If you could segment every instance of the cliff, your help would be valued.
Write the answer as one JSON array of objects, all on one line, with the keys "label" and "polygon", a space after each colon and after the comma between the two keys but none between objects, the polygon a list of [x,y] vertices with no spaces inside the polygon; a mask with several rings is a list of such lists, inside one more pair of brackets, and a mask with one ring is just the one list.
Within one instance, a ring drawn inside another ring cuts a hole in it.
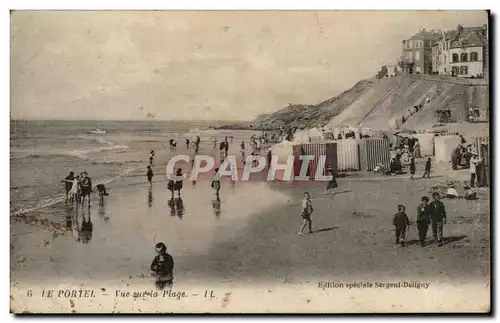
[{"label": "cliff", "polygon": [[[333,98],[316,105],[293,105],[270,114],[260,116],[251,123],[254,128],[270,126],[303,126],[310,128],[319,126],[326,126],[333,129],[341,126],[365,127],[390,130],[398,127],[412,129],[416,129],[426,124],[438,122],[438,111],[449,111],[451,121],[455,123],[460,122],[466,122],[469,109],[478,110],[482,120],[487,122],[489,113],[489,85],[487,79],[462,79],[446,76],[422,75],[411,75],[386,78],[380,80],[372,79],[364,80],[357,83],[350,89]],[[422,105],[418,112],[410,113],[412,107]],[[400,124],[403,116],[406,120],[405,124]]]},{"label": "cliff", "polygon": [[359,97],[369,90],[376,82],[373,80],[364,80],[357,83],[350,89],[333,98],[327,100],[315,105],[292,105],[272,113],[257,117],[251,124],[255,127],[273,127],[286,126],[299,127],[304,126],[309,128],[313,127],[326,125],[330,120],[341,112]]}]

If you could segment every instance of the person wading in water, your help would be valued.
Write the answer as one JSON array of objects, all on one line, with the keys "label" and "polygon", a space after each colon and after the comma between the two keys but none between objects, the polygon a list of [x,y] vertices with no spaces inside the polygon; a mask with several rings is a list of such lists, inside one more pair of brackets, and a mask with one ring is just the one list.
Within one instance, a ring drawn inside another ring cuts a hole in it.
[{"label": "person wading in water", "polygon": [[152,167],[149,165],[147,165],[147,173],[146,175],[149,183],[152,184],[152,180],[154,175],[153,172]]},{"label": "person wading in water", "polygon": [[91,205],[91,197],[90,195],[92,191],[92,182],[90,177],[89,177],[87,172],[86,171],[83,173],[83,177],[80,182],[81,189],[82,195],[82,200],[81,202],[83,207],[86,197],[88,197],[88,206],[90,209]]},{"label": "person wading in water", "polygon": [[[70,193],[69,195],[72,188],[74,179],[74,172],[71,171],[68,176],[67,175],[63,181],[60,181],[65,184],[66,197],[65,200],[67,204]],[[70,198],[70,203],[72,203],[72,201]]]}]

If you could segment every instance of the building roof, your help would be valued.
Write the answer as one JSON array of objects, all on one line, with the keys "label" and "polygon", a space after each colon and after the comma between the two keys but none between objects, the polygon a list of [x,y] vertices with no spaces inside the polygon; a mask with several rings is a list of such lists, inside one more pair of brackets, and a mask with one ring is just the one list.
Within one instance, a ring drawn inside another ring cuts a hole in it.
[{"label": "building roof", "polygon": [[471,32],[465,35],[465,37],[461,37],[457,40],[452,42],[451,47],[452,48],[476,47],[481,47],[485,45],[486,45],[486,39],[484,39],[481,35],[476,33],[477,32]]},{"label": "building roof", "polygon": [[431,40],[431,41],[440,39],[439,38],[439,35],[436,33],[431,32],[425,30],[425,29],[412,36],[409,40]]},{"label": "building roof", "polygon": [[445,36],[446,40],[451,40],[466,36],[472,32],[478,33],[481,34],[486,31],[486,27],[484,26],[482,27],[463,27],[460,32],[458,29],[457,29],[445,32]]}]

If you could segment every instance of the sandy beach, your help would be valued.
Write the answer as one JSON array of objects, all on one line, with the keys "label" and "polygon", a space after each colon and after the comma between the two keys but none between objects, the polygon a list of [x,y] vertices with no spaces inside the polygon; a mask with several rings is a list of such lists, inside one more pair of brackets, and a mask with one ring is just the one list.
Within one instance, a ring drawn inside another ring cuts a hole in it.
[{"label": "sandy beach", "polygon": [[[40,291],[49,287],[106,290],[112,294],[123,289],[131,291],[154,290],[154,279],[149,276],[149,266],[154,256],[154,243],[164,241],[175,260],[175,291],[203,294],[211,285],[217,293],[216,299],[224,303],[222,293],[250,293],[252,298],[275,292],[282,293],[290,288],[302,291],[308,295],[304,301],[317,299],[318,308],[322,307],[321,295],[325,290],[345,299],[340,312],[362,308],[366,310],[371,297],[394,297],[393,304],[401,311],[410,310],[413,306],[389,289],[377,288],[363,294],[355,302],[352,294],[360,290],[318,289],[319,282],[331,281],[344,284],[355,281],[378,282],[410,281],[430,284],[426,290],[412,288],[407,290],[436,298],[448,288],[460,288],[462,293],[436,306],[431,302],[417,309],[447,311],[462,310],[485,311],[489,301],[489,208],[488,191],[481,191],[478,201],[444,200],[449,218],[444,230],[445,244],[441,247],[431,244],[421,248],[417,242],[417,232],[414,224],[410,227],[405,248],[394,246],[394,231],[391,223],[397,204],[405,204],[411,221],[415,222],[415,210],[421,196],[428,195],[432,185],[446,181],[445,172],[430,179],[409,180],[407,175],[379,178],[347,177],[339,179],[340,189],[336,196],[322,195],[325,183],[294,184],[283,182],[238,182],[232,185],[227,179],[222,183],[220,213],[214,208],[215,196],[209,181],[185,182],[182,193],[183,213],[172,212],[164,175],[156,176],[153,185],[149,187],[142,170],[131,173],[110,188],[110,195],[101,207],[94,198],[92,208],[67,209],[62,203],[11,219],[11,277],[12,311],[46,311],[42,306],[49,306],[49,312],[96,312],[99,307],[104,311],[129,312],[151,309],[168,312],[216,311],[231,312],[231,307],[194,299],[161,304],[149,301],[130,307],[130,299],[104,296],[86,300],[78,299],[78,306],[72,305],[65,298],[41,299],[40,305],[21,302],[28,289]],[[301,223],[300,211],[302,195],[305,190],[310,191],[315,210],[313,216],[313,234],[297,236]],[[88,243],[82,243],[75,224],[90,218],[93,225],[92,238]],[[265,303],[262,299],[252,307],[251,312],[279,311],[280,306]],[[374,311],[390,311],[395,309],[375,302]],[[154,169],[160,174],[166,159],[159,159]],[[243,297],[239,297],[232,307],[241,310]],[[463,293],[465,288],[478,296],[473,298]],[[417,174],[424,164],[418,163]],[[433,236],[429,229],[428,240]]]}]

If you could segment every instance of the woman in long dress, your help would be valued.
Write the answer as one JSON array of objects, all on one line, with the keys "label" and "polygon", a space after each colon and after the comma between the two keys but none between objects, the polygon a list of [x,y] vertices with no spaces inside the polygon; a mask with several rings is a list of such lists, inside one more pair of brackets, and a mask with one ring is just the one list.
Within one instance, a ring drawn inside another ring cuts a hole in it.
[{"label": "woman in long dress", "polygon": [[413,157],[415,158],[419,158],[423,157],[421,155],[420,145],[418,139],[417,139],[414,144],[413,151]]},{"label": "woman in long dress", "polygon": [[72,186],[69,192],[69,199],[70,203],[73,203],[76,199],[78,194],[79,184],[79,176],[78,176],[74,178],[72,182]]}]

